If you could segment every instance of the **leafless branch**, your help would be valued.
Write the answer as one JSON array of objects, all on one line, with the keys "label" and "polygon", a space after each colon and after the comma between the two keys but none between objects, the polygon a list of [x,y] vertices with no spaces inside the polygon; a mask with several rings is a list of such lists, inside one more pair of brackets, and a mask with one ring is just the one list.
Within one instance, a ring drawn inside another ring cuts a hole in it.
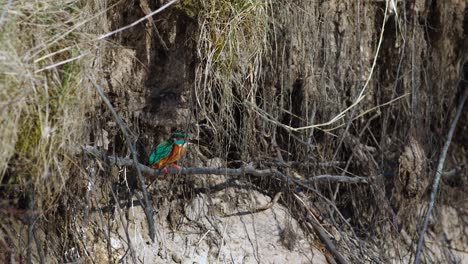
[{"label": "leafless branch", "polygon": [[368,183],[368,179],[365,177],[357,176],[359,177],[354,177],[335,175],[317,175],[319,176],[315,176],[311,177],[304,181],[304,183],[309,183],[319,181],[329,181],[345,183]]},{"label": "leafless branch", "polygon": [[342,161],[334,161],[324,162],[304,161],[291,161],[287,162],[281,161],[257,161],[256,164],[260,164],[265,166],[286,167],[298,167],[303,165],[307,166],[326,167],[331,167],[338,166],[346,164],[346,162]]},{"label": "leafless branch", "polygon": [[448,135],[440,156],[435,176],[433,183],[428,206],[428,209],[425,216],[423,225],[417,247],[415,259],[414,264],[420,264],[420,257],[423,245],[425,233],[427,229],[429,218],[433,209],[435,201],[435,197],[437,193],[441,177],[443,172],[444,164],[446,157],[456,126],[461,115],[462,110],[466,99],[468,95],[468,88],[465,89],[459,104],[458,109],[450,127]]},{"label": "leafless branch", "polygon": [[32,233],[33,231],[33,236],[36,246],[37,251],[39,256],[39,263],[43,264],[47,263],[45,261],[45,257],[44,252],[42,248],[40,240],[37,235],[36,229],[33,228]]},{"label": "leafless branch", "polygon": [[[172,168],[168,168],[168,174],[183,174],[181,175],[200,174],[222,175],[239,176],[247,174],[254,176],[263,177],[274,176],[286,180],[291,180],[290,178],[279,171],[275,169],[255,169],[252,165],[238,168],[224,168],[202,167],[204,168],[196,167],[184,167],[180,169]],[[132,167],[137,166],[141,172],[146,175],[153,176],[163,175],[166,173],[161,169],[154,169],[139,163],[135,163],[132,159],[110,156],[106,156],[102,153],[93,147],[83,147],[84,152],[108,161],[110,164],[114,164],[118,166],[127,166]],[[298,181],[302,184],[318,181],[328,181],[348,183],[368,183],[367,177],[358,176],[356,177],[332,175],[318,175],[310,178],[304,181]]]},{"label": "leafless branch", "polygon": [[126,253],[122,258],[123,259],[127,253],[128,252],[130,252],[130,255],[132,259],[133,263],[137,263],[136,258],[136,254],[131,241],[130,235],[128,229],[128,218],[126,222],[120,208],[120,207],[118,203],[118,199],[114,191],[112,190],[111,189],[111,193],[113,197],[113,198],[116,203],[118,210],[119,217],[122,224],[122,228],[124,229],[124,233],[125,233],[128,245],[128,249]]},{"label": "leafless branch", "polygon": [[[151,16],[147,18],[154,31],[156,35],[157,39],[164,50],[165,52],[169,51],[169,49],[166,44],[159,31],[156,24]],[[151,11],[147,0],[140,0],[140,6],[145,15],[150,15]]]},{"label": "leafless branch", "polygon": [[149,236],[154,243],[155,233],[155,229],[153,215],[153,209],[151,201],[148,197],[148,195],[144,179],[142,175],[141,167],[139,165],[137,158],[136,150],[128,130],[125,124],[115,110],[100,86],[96,82],[93,78],[89,77],[96,89],[99,94],[113,115],[120,127],[122,132],[126,139],[127,144],[132,154],[132,160],[128,159],[127,161],[132,164],[137,171],[137,179],[140,187],[143,194],[144,206],[144,211],[146,215],[147,220],[149,229]]},{"label": "leafless branch", "polygon": [[[33,263],[32,260],[32,244],[34,236],[34,228],[37,219],[37,215],[29,215],[27,216],[28,222],[28,227],[27,246],[27,250],[26,254],[27,258],[27,263]],[[34,187],[30,184],[28,188],[28,194],[29,198],[28,205],[28,209],[33,211],[35,208],[35,194]]]},{"label": "leafless branch", "polygon": [[307,217],[307,218],[318,236],[319,236],[320,240],[324,243],[327,249],[331,252],[338,264],[343,264],[347,263],[347,262],[341,254],[337,251],[336,247],[332,241],[328,236],[326,231],[317,221],[310,210],[307,205],[297,194],[293,194],[295,198],[300,202],[309,213],[311,217]]}]

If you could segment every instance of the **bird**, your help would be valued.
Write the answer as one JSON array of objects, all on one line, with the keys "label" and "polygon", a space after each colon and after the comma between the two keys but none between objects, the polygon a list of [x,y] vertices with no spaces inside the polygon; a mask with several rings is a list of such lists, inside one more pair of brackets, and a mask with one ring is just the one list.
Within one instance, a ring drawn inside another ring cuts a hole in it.
[{"label": "bird", "polygon": [[179,131],[172,134],[170,138],[158,144],[155,148],[151,153],[149,157],[149,165],[154,169],[159,169],[163,168],[164,171],[167,175],[168,171],[167,166],[171,166],[180,169],[180,167],[177,162],[185,153],[187,146],[190,142],[193,136],[188,133]]}]

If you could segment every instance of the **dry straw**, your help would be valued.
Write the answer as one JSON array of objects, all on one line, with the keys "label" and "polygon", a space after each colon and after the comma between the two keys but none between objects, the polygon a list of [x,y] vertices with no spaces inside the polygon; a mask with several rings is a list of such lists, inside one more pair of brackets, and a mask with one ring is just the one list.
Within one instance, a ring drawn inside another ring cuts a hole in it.
[{"label": "dry straw", "polygon": [[[262,58],[268,48],[267,40],[270,15],[268,1],[250,0],[226,1],[211,0],[203,2],[198,6],[190,7],[196,11],[200,29],[197,41],[197,52],[200,62],[196,69],[196,82],[195,86],[196,110],[199,114],[198,120],[202,120],[203,125],[213,134],[214,145],[227,147],[231,144],[236,144],[240,143],[239,148],[245,150],[249,148],[245,145],[253,139],[255,132],[251,126],[254,117],[249,109],[243,107],[244,101],[255,101],[262,69]],[[235,114],[244,111],[241,122]],[[225,148],[217,150],[226,153]]]},{"label": "dry straw", "polygon": [[51,207],[70,176],[72,168],[78,165],[74,157],[83,139],[83,123],[86,111],[90,104],[90,93],[83,84],[84,80],[82,70],[89,61],[83,57],[91,52],[91,48],[85,45],[90,38],[83,32],[84,28],[75,27],[87,18],[86,7],[82,1],[13,1],[2,14],[0,34],[0,146],[0,180],[5,188],[19,187],[24,190],[28,186],[32,186],[35,191],[36,206],[46,209]]}]

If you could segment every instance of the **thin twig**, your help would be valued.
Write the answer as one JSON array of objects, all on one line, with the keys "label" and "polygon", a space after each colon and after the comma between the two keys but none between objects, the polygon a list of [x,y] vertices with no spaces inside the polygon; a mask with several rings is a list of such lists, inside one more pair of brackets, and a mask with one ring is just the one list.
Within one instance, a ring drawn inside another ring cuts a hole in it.
[{"label": "thin twig", "polygon": [[6,16],[13,1],[14,0],[9,0],[6,6],[5,5],[5,9],[2,13],[0,17],[0,27],[2,26],[3,20]]},{"label": "thin twig", "polygon": [[304,181],[305,183],[309,183],[319,181],[329,181],[345,183],[368,183],[368,179],[365,177],[357,176],[359,177],[353,177],[337,175],[319,175],[317,176],[311,177]]},{"label": "thin twig", "polygon": [[[33,263],[32,258],[32,244],[34,236],[33,237],[34,231],[34,227],[37,217],[38,216],[33,215],[29,215],[28,217],[27,215],[28,223],[28,229],[27,252],[26,257],[27,255],[26,262],[29,264]],[[35,204],[35,193],[34,188],[31,183],[28,187],[28,191],[27,195],[29,196],[28,209],[33,210],[34,210]]]},{"label": "thin twig", "polygon": [[386,0],[386,4],[384,14],[380,35],[373,61],[369,74],[364,85],[355,101],[348,107],[335,116],[330,120],[326,122],[307,126],[299,127],[293,127],[289,125],[283,124],[268,114],[263,110],[256,106],[250,103],[246,102],[244,103],[251,107],[258,113],[260,117],[266,120],[284,128],[290,131],[298,132],[299,131],[325,127],[330,125],[344,118],[348,112],[359,104],[365,97],[365,92],[372,78],[377,62],[384,36],[384,31],[387,20],[388,14],[389,0]]},{"label": "thin twig", "polygon": [[34,61],[35,64],[39,63],[41,61],[53,56],[67,51],[72,49],[75,46],[69,46],[65,48],[59,50],[45,55],[40,58],[39,58],[35,60]]},{"label": "thin twig", "polygon": [[65,64],[79,59],[85,56],[90,53],[84,53],[80,55],[69,59],[64,60],[54,64],[46,66],[46,67],[40,69],[35,71],[35,73],[39,73],[45,70],[48,70],[59,66]]},{"label": "thin twig", "polygon": [[[157,39],[164,50],[166,52],[170,51],[169,50],[157,27],[156,23],[154,21],[151,16],[147,18],[150,24],[153,28],[156,35]],[[149,15],[151,13],[151,9],[150,8],[147,0],[140,0],[140,6],[145,15]]]},{"label": "thin twig", "polygon": [[179,0],[172,0],[158,9],[150,13],[136,21],[126,26],[125,26],[113,31],[102,35],[97,38],[96,39],[96,40],[100,40],[106,38],[115,34],[119,32],[123,31],[132,27],[138,24],[159,13],[173,4]]},{"label": "thin twig", "polygon": [[[111,189],[110,191],[117,206],[118,212],[122,226],[123,229],[127,240],[128,246],[128,251],[130,251],[130,255],[133,261],[133,263],[137,263],[136,258],[136,253],[133,247],[132,243],[128,229],[128,218],[126,222],[125,220],[118,202],[118,199],[114,191]],[[126,254],[122,257],[123,260],[123,258]]]},{"label": "thin twig", "polygon": [[89,76],[88,77],[94,85],[99,94],[113,115],[120,127],[122,132],[126,138],[127,144],[132,154],[132,161],[133,166],[137,171],[137,179],[140,187],[143,194],[143,198],[145,207],[143,208],[147,219],[149,231],[149,236],[154,243],[155,233],[155,229],[153,215],[153,209],[151,201],[149,198],[146,187],[137,158],[137,154],[128,130],[122,119],[120,117],[115,110],[100,86],[96,83],[94,79]]},{"label": "thin twig", "polygon": [[35,241],[37,250],[39,257],[39,263],[43,264],[47,263],[45,261],[45,257],[44,252],[41,245],[40,239],[38,238],[36,230],[33,227],[32,233],[33,231],[33,236]]},{"label": "thin twig", "polygon": [[225,217],[240,216],[244,215],[248,215],[261,212],[270,209],[277,203],[279,199],[282,195],[282,192],[278,192],[270,202],[265,205],[246,211],[242,212],[238,212],[230,214],[224,214],[221,216]]},{"label": "thin twig", "polygon": [[[310,221],[309,221],[316,233],[319,237],[321,241],[325,244],[326,247],[334,257],[336,261],[340,264],[343,264],[348,263],[347,262],[341,254],[341,253],[337,251],[336,247],[329,237],[328,236],[326,232],[321,226],[313,217],[309,217]],[[294,193],[294,197],[304,206],[306,210],[310,212],[307,205],[299,196]]]},{"label": "thin twig", "polygon": [[[50,47],[70,34],[74,32],[79,28],[96,19],[104,14],[108,13],[107,12],[115,7],[123,1],[124,0],[119,0],[110,6],[96,13],[92,16],[81,21],[70,28],[65,32],[63,33],[58,34],[48,40],[48,42],[40,42],[36,47],[31,50],[31,55],[26,58],[34,58],[38,56],[41,52],[48,51],[48,47]],[[78,47],[78,43],[76,43],[69,46],[70,48],[74,47]]]},{"label": "thin twig", "polygon": [[296,167],[304,165],[306,166],[327,167],[333,167],[343,165],[347,163],[344,161],[336,161],[324,162],[304,161],[290,161],[286,162],[282,161],[257,161],[254,163],[261,165],[267,166],[282,167]]},{"label": "thin twig", "polygon": [[466,99],[468,95],[468,88],[465,88],[465,90],[460,101],[456,114],[453,120],[444,146],[442,150],[435,176],[433,183],[429,201],[428,209],[425,216],[423,225],[417,247],[415,259],[414,263],[419,264],[420,260],[420,257],[424,240],[425,233],[427,229],[429,218],[433,209],[435,201],[435,197],[437,193],[440,181],[442,175],[447,152],[451,142],[456,126],[461,115],[462,110]]},{"label": "thin twig", "polygon": [[[385,106],[392,104],[397,101],[411,94],[412,93],[406,93],[382,104],[376,106],[366,110],[360,113],[356,116],[353,114],[352,114],[349,122],[352,122],[373,111]],[[344,124],[340,124],[340,125],[328,129],[324,129],[325,132],[330,132],[344,126]],[[349,129],[349,127],[347,126],[348,129],[345,129],[344,133],[346,133]]]}]

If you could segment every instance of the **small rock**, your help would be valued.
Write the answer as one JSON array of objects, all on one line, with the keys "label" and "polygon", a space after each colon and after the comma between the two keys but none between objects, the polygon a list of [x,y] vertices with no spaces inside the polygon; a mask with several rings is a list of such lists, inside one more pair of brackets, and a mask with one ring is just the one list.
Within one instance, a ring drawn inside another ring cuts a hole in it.
[{"label": "small rock", "polygon": [[182,263],[182,261],[181,257],[177,255],[174,253],[171,255],[173,261],[176,263]]},{"label": "small rock", "polygon": [[184,257],[184,258],[181,264],[193,264],[193,261],[189,258],[188,257]]}]

